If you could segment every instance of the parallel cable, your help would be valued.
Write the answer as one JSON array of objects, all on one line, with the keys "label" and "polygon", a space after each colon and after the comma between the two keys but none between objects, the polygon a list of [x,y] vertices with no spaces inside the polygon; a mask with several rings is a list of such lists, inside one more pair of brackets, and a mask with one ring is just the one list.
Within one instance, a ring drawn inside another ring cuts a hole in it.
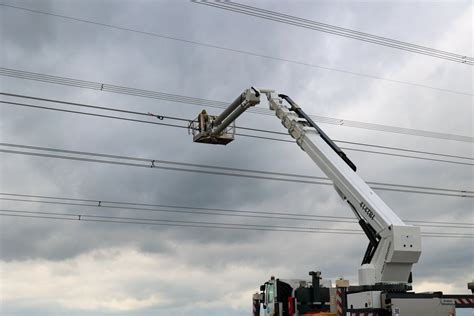
[{"label": "parallel cable", "polygon": [[47,110],[51,110],[68,113],[85,115],[89,116],[105,118],[120,120],[135,122],[142,123],[157,125],[173,127],[179,128],[183,128],[187,129],[187,127],[181,125],[150,121],[134,119],[115,116],[106,115],[79,111],[70,110],[53,108],[47,107],[21,103],[4,101],[0,101],[0,103],[20,106],[33,108]]},{"label": "parallel cable", "polygon": [[[66,197],[62,196],[63,197],[44,195],[38,195],[14,193],[0,192],[0,195],[4,196],[22,198],[18,200],[32,201],[25,198],[35,198],[68,202],[72,201],[77,202],[92,203],[96,206],[102,206],[108,204],[114,205],[147,207],[160,208],[183,209],[209,211],[232,213],[255,214],[274,215],[301,217],[305,219],[309,218],[324,219],[349,220],[350,223],[354,220],[353,216],[318,215],[310,214],[304,214],[292,212],[286,212],[264,211],[233,209],[215,208],[177,205],[165,204],[157,204],[117,201],[102,199],[90,199]],[[474,223],[438,221],[414,220],[404,219],[403,221],[407,223],[414,223],[454,225],[469,225],[474,226]]]},{"label": "parallel cable", "polygon": [[[262,231],[285,232],[314,233],[362,235],[364,234],[358,230],[325,228],[316,228],[296,226],[263,225],[247,224],[239,224],[229,223],[211,222],[189,221],[165,220],[145,218],[106,216],[50,212],[30,211],[26,211],[6,209],[0,209],[0,216],[52,219],[113,223],[149,225],[170,226],[186,227],[213,228],[251,230]],[[422,233],[422,237],[464,238],[474,238],[474,234],[458,233]]]},{"label": "parallel cable", "polygon": [[[89,108],[139,115],[150,117],[155,117],[161,120],[166,119],[182,121],[189,123],[193,120],[184,118],[153,114],[149,113],[118,109],[72,102],[56,100],[27,96],[23,96],[7,93],[0,92],[1,95],[11,96],[36,100],[70,105]],[[189,127],[173,124],[148,121],[93,113],[54,108],[23,103],[4,101],[0,101],[1,104],[6,104],[38,109],[56,111],[104,118],[121,120],[158,125],[180,128],[187,128]],[[432,161],[471,166],[474,165],[473,163],[443,159],[439,159],[417,156],[395,153],[385,152],[340,146],[340,148],[345,150],[376,154]],[[337,143],[350,144],[359,146],[380,148],[405,152],[411,152],[420,154],[464,159],[474,160],[472,157],[445,154],[394,147],[376,145],[357,142],[352,142],[337,140],[333,140]],[[255,131],[280,135],[289,136],[287,133],[241,126],[236,126],[236,129]],[[291,143],[295,142],[291,139],[286,139],[262,137],[255,135],[236,133],[236,135],[253,138],[271,140]]]},{"label": "parallel cable", "polygon": [[[252,224],[241,223],[237,224],[233,223],[198,221],[176,220],[149,218],[144,218],[116,216],[95,215],[80,213],[72,214],[66,213],[35,211],[25,211],[6,209],[0,209],[0,211],[12,213],[23,213],[62,216],[66,216],[77,217],[81,216],[81,220],[86,217],[93,218],[107,219],[130,220],[146,222],[162,222],[169,223],[192,224],[208,225],[235,226],[240,226],[261,228],[280,229],[297,229],[313,231],[330,232],[345,232],[358,233],[361,231],[356,229],[338,228],[309,227],[299,226],[292,226]],[[451,233],[460,235],[463,233]]]},{"label": "parallel cable", "polygon": [[[54,152],[70,154],[83,155],[105,158],[111,158],[116,159],[136,161],[150,163],[176,165],[188,167],[194,167],[208,169],[214,169],[228,171],[267,175],[288,177],[302,179],[329,181],[328,177],[312,176],[299,174],[268,171],[244,168],[226,167],[222,166],[190,163],[181,162],[157,159],[132,157],[121,155],[116,155],[79,151],[61,149],[46,147],[26,145],[7,143],[0,142],[0,146],[12,147],[16,148]],[[407,185],[367,181],[366,183],[370,185],[386,186],[403,188],[420,189],[447,192],[452,192],[466,194],[473,194],[474,191],[454,189]]]},{"label": "parallel cable", "polygon": [[167,119],[182,121],[191,122],[191,120],[183,118],[172,116],[158,115],[154,115],[151,113],[140,112],[131,110],[127,110],[100,106],[67,101],[61,100],[51,99],[25,95],[8,93],[4,92],[0,92],[0,95],[8,96],[11,97],[27,99],[61,104],[94,109],[99,110],[111,111],[128,114],[150,116],[156,117],[160,119],[160,120]]},{"label": "parallel cable", "polygon": [[[145,221],[130,221],[111,218],[109,220],[90,218],[81,214],[77,214],[77,216],[71,217],[46,216],[34,215],[25,215],[0,213],[0,216],[31,218],[53,219],[74,221],[95,222],[125,224],[134,224],[143,225],[162,226],[185,227],[204,228],[242,230],[268,231],[277,232],[288,232],[311,233],[319,233],[340,234],[363,235],[362,233],[350,232],[339,232],[308,230],[282,229],[263,228],[239,226],[222,226],[206,224],[205,225],[193,224],[165,223]],[[440,236],[434,235],[428,237],[465,238],[470,238],[472,237],[460,236]]]},{"label": "parallel cable", "polygon": [[[94,201],[96,204],[83,204],[90,203],[83,200],[82,203],[73,202],[68,199],[60,198],[52,201],[25,199],[25,198],[0,197],[0,200],[4,201],[49,204],[65,206],[90,207],[90,208],[145,212],[153,212],[179,214],[208,215],[230,217],[255,218],[279,220],[306,221],[354,224],[359,224],[354,218],[339,216],[327,216],[303,214],[291,213],[282,213],[220,209],[189,207],[173,205],[155,205],[154,208],[137,207],[143,204],[137,203],[119,203],[117,207],[117,202],[109,202],[100,200]],[[474,229],[474,224],[465,223],[435,222],[423,222],[417,221],[413,226],[436,228],[470,229]],[[11,196],[17,196],[20,194],[10,194],[0,193],[0,195]],[[412,221],[405,220],[406,224]],[[27,195],[20,195],[21,196],[29,196]]]},{"label": "parallel cable", "polygon": [[[340,219],[312,218],[301,216],[286,216],[260,215],[259,212],[245,212],[251,214],[243,214],[239,211],[225,210],[225,212],[217,212],[211,209],[190,207],[187,208],[178,206],[169,206],[163,209],[138,207],[134,206],[121,206],[107,205],[107,203],[111,203],[113,202],[97,201],[100,204],[86,204],[73,202],[48,201],[27,199],[9,198],[0,198],[1,201],[24,202],[31,203],[48,204],[84,207],[86,207],[105,209],[133,211],[156,212],[178,214],[207,215],[230,217],[256,218],[267,219],[287,220],[306,221],[339,223],[358,224],[355,220]],[[468,226],[440,225],[426,224],[430,227],[457,228],[469,228],[474,229],[474,227]],[[423,226],[424,224],[418,225]]]},{"label": "parallel cable", "polygon": [[[73,86],[101,91],[154,99],[193,105],[224,109],[231,103],[225,102],[159,92],[119,86],[102,83],[88,82],[92,85],[89,88],[84,86],[84,80],[78,80],[78,84],[74,86],[74,79],[68,78],[63,78],[66,80],[64,84],[68,86]],[[362,122],[322,116],[311,115],[312,119],[321,123],[365,129],[416,136],[442,139],[465,142],[474,142],[474,137],[420,130],[379,124]],[[61,84],[61,77],[35,73],[5,68],[0,68],[0,75],[23,79],[57,84]],[[269,109],[257,108],[250,108],[246,112],[262,115],[274,115]]]},{"label": "parallel cable", "polygon": [[[436,49],[424,46],[414,44],[385,37],[370,34],[346,28],[336,26],[325,23],[318,22],[288,15],[273,11],[263,9],[259,8],[260,11],[273,14],[277,16],[288,18],[316,25],[323,27],[331,28],[351,33],[370,37],[395,43],[403,45],[409,45],[417,48],[424,49],[430,51],[444,54],[449,55],[453,57],[464,58],[471,60],[474,60],[474,58],[459,54]],[[227,1],[227,5],[228,4],[251,10],[256,9],[250,6],[235,2]]]},{"label": "parallel cable", "polygon": [[315,30],[331,34],[354,39],[375,44],[438,58],[465,64],[470,65],[474,65],[474,58],[467,56],[448,52],[408,43],[356,31],[318,22],[307,20],[292,16],[281,14],[277,12],[262,9],[255,7],[248,6],[229,1],[222,2],[220,1],[212,2],[204,1],[192,1],[192,2],[209,6],[246,15],[300,27],[307,29]]},{"label": "parallel cable", "polygon": [[466,92],[449,89],[430,86],[418,83],[401,80],[392,79],[374,75],[367,74],[341,69],[318,65],[300,61],[267,55],[259,53],[226,47],[213,44],[189,40],[156,33],[142,31],[134,29],[82,19],[72,17],[43,11],[30,9],[6,4],[0,4],[2,6],[10,8],[44,15],[57,17],[78,22],[86,23],[119,30],[131,32],[163,39],[175,41],[187,44],[210,48],[239,54],[288,63],[315,68],[363,77],[375,80],[381,80],[394,83],[435,90],[438,91],[463,95],[472,96],[473,92]]},{"label": "parallel cable", "polygon": [[[67,150],[43,147],[22,145],[16,144],[0,143],[4,146],[23,148],[93,157],[120,159],[121,160],[107,160],[70,156],[47,154],[35,152],[21,151],[0,149],[0,152],[12,154],[81,161],[108,164],[177,171],[238,177],[267,180],[271,180],[307,184],[332,185],[332,182],[327,178],[311,176],[256,170],[236,168],[216,166],[195,164],[179,162],[140,158],[89,152]],[[376,185],[372,185],[372,189],[399,192],[426,194],[432,195],[474,198],[473,191],[455,189],[405,185],[376,183]],[[143,162],[148,164],[131,163],[125,161]],[[178,166],[174,167],[167,166],[167,164]],[[366,182],[370,185],[372,182]]]}]

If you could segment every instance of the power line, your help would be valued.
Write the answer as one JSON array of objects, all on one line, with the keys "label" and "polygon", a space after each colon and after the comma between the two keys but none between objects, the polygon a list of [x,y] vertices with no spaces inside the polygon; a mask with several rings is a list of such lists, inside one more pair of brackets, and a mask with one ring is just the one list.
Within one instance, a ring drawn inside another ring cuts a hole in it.
[{"label": "power line", "polygon": [[[296,226],[259,225],[251,224],[237,224],[231,223],[209,222],[191,221],[169,220],[129,217],[104,216],[81,214],[62,213],[52,212],[28,211],[5,209],[0,209],[0,216],[11,216],[15,217],[69,220],[83,221],[113,223],[134,224],[148,225],[171,226],[188,227],[211,228],[236,229],[264,231],[285,232],[316,233],[341,234],[364,235],[359,230],[324,228],[316,228]],[[474,238],[474,234],[456,233],[421,233],[422,237],[466,238]]]},{"label": "power line", "polygon": [[394,150],[406,152],[422,154],[445,157],[463,159],[474,160],[474,157],[455,155],[442,153],[425,151],[410,149],[406,148],[394,147],[378,145],[373,144],[369,144],[354,142],[339,140],[335,140],[335,142],[346,144],[357,145],[361,146],[377,148],[384,149]]},{"label": "power line", "polygon": [[201,42],[189,40],[151,32],[147,32],[129,28],[108,24],[57,14],[5,4],[0,4],[2,6],[10,8],[44,15],[57,17],[78,22],[91,24],[113,29],[125,31],[168,40],[175,41],[191,45],[195,45],[219,50],[239,54],[288,63],[315,68],[363,77],[375,80],[381,80],[398,84],[408,85],[420,88],[424,88],[438,91],[463,95],[472,96],[472,92],[466,92],[443,88],[434,87],[418,83],[393,79],[367,74],[341,69],[323,66],[295,60],[272,56],[254,52],[237,49]]},{"label": "power line", "polygon": [[[309,227],[301,226],[291,226],[252,224],[245,224],[241,223],[237,224],[233,223],[217,222],[211,222],[180,220],[176,220],[149,218],[144,218],[116,216],[94,215],[79,213],[74,214],[68,213],[49,212],[37,211],[25,211],[6,209],[0,209],[0,211],[14,213],[23,213],[59,216],[81,217],[81,221],[84,218],[116,219],[121,220],[129,220],[147,222],[159,222],[172,223],[189,224],[212,225],[231,226],[229,227],[238,226],[277,229],[297,229],[313,231],[342,232],[358,233],[361,231],[356,229],[338,228]],[[459,233],[451,233],[455,235]]]},{"label": "power line", "polygon": [[51,103],[55,103],[80,107],[89,108],[100,110],[111,111],[129,114],[155,117],[161,120],[166,119],[176,120],[180,121],[184,121],[189,123],[193,120],[179,117],[171,116],[159,115],[155,115],[151,113],[141,112],[121,109],[94,105],[81,103],[67,101],[54,99],[44,98],[26,95],[9,93],[5,92],[0,92],[0,96],[1,95],[18,98],[28,99],[32,100],[49,102]]},{"label": "power line", "polygon": [[[94,203],[93,206],[115,205],[148,207],[161,208],[187,209],[194,210],[234,213],[253,214],[276,215],[299,217],[305,219],[311,218],[322,219],[333,219],[348,220],[348,222],[354,221],[354,217],[345,216],[325,215],[304,214],[292,212],[259,211],[253,210],[230,209],[189,206],[164,204],[155,204],[107,200],[103,199],[90,199],[52,196],[12,193],[0,192],[0,196],[19,197],[26,201],[31,201],[24,198],[36,198],[61,201],[74,202]],[[447,224],[452,225],[469,225],[474,226],[474,223],[438,221],[412,220],[405,219],[402,221],[409,223]]]},{"label": "power line", "polygon": [[[468,162],[464,162],[442,159],[438,159],[419,156],[408,155],[396,153],[384,152],[355,148],[351,147],[339,146],[343,150],[353,151],[367,153],[385,155],[398,157],[405,158],[410,158],[422,160],[456,164],[461,165],[465,165],[472,166],[473,164]],[[333,140],[337,143],[343,143],[356,145],[370,147],[381,148],[393,150],[423,154],[428,155],[450,157],[460,159],[467,159],[472,161],[474,158],[466,156],[453,155],[424,151],[403,148],[384,146],[369,144],[360,143],[337,140]],[[235,135],[259,139],[266,140],[276,141],[290,143],[295,143],[295,141],[291,139],[283,139],[271,137],[262,136],[258,135],[252,135],[240,133],[235,133]],[[240,127],[236,126],[236,129],[248,129],[246,128]]]},{"label": "power line", "polygon": [[113,119],[119,120],[130,121],[134,122],[150,124],[166,126],[180,128],[187,128],[186,126],[157,122],[148,121],[121,117],[92,113],[77,111],[62,109],[58,109],[47,107],[13,102],[4,101],[0,101],[0,103],[20,106],[34,108],[38,109],[51,110],[69,113],[78,114],[97,117]]},{"label": "power line", "polygon": [[[32,99],[36,100],[70,105],[126,113],[150,117],[150,116],[159,118],[160,120],[167,119],[182,121],[189,123],[193,120],[190,119],[153,114],[151,113],[139,112],[85,104],[27,96],[23,96],[14,94],[0,92],[0,95],[12,96],[22,98]],[[180,128],[189,128],[185,126],[158,122],[154,122],[100,114],[47,107],[15,102],[4,101],[0,101],[0,103],[37,109],[63,112],[111,119],[115,119],[128,121],[166,126]],[[340,146],[341,149],[360,152],[393,156],[400,157],[455,164],[473,166],[473,163],[416,156],[396,153],[384,152],[347,147]],[[355,145],[359,146],[380,148],[405,152],[410,152],[429,155],[455,158],[458,159],[465,159],[474,160],[474,158],[464,156],[452,155],[423,151],[394,147],[374,145],[364,143],[335,140],[335,142]],[[253,138],[270,140],[283,142],[294,143],[293,139],[285,139],[266,137],[261,137],[254,135],[236,133],[236,135]],[[290,136],[286,133],[268,130],[237,126],[236,129],[255,131],[274,134]]]},{"label": "power line", "polygon": [[[260,11],[274,14],[281,17],[285,17],[300,21],[307,22],[311,24],[317,25],[319,26],[333,28],[339,30],[348,32],[360,35],[372,37],[377,39],[384,40],[404,45],[410,45],[414,47],[428,50],[434,52],[443,53],[455,57],[462,58],[466,58],[474,61],[474,58],[459,54],[455,53],[451,53],[446,51],[435,49],[429,47],[413,44],[406,42],[379,36],[366,33],[336,26],[324,23],[314,21],[297,17],[292,16],[268,10],[260,9]],[[253,10],[253,7],[235,2],[227,1],[228,4],[236,6]]]},{"label": "power line", "polygon": [[474,66],[474,59],[471,57],[431,48],[391,39],[366,33],[356,31],[327,24],[309,20],[287,15],[272,11],[228,1],[220,2],[222,1],[209,2],[205,0],[201,1],[193,0],[192,2],[229,11],[273,21],[308,29],[315,30],[331,34],[354,39],[411,52],[429,56]]},{"label": "power line", "polygon": [[[117,223],[120,224],[135,224],[142,225],[163,226],[184,227],[203,228],[224,229],[235,230],[233,229],[243,230],[268,231],[287,232],[314,233],[324,233],[335,234],[335,232],[325,231],[296,230],[284,229],[258,228],[254,227],[236,226],[201,225],[195,224],[161,223],[145,221],[129,221],[117,219],[118,220],[109,219],[109,220],[89,218],[88,216],[84,216],[84,219],[81,214],[77,214],[77,217],[62,217],[52,216],[30,215],[26,215],[10,214],[0,213],[0,216],[20,217],[27,218],[55,219],[60,220],[80,221],[87,222]],[[345,234],[362,235],[361,233],[341,232],[337,234]],[[456,236],[451,237],[466,238],[470,238],[472,237]],[[443,237],[441,236],[433,235],[428,237]]]},{"label": "power line", "polygon": [[[65,206],[91,207],[98,209],[106,209],[132,211],[156,212],[178,214],[207,215],[230,217],[255,218],[266,219],[283,220],[306,221],[357,224],[359,223],[352,217],[334,216],[310,215],[303,214],[253,211],[232,210],[219,208],[220,209],[170,205],[154,205],[153,208],[137,207],[143,205],[140,203],[131,203],[115,202],[96,200],[94,204],[82,204],[92,202],[90,200],[43,197],[40,198],[54,199],[53,201],[37,200],[7,197],[0,199],[4,201],[21,202],[58,205]],[[413,226],[436,228],[474,229],[474,224],[465,223],[437,222],[429,222],[415,221]],[[16,196],[32,198],[32,195],[0,193],[0,195],[18,197]],[[406,224],[413,221],[405,220]],[[83,203],[77,203],[79,201]]]},{"label": "power line", "polygon": [[[14,154],[71,160],[137,167],[198,173],[238,177],[267,180],[271,180],[307,184],[332,185],[328,178],[285,173],[281,173],[257,170],[195,164],[133,157],[78,151],[74,151],[44,147],[22,145],[16,144],[0,143],[0,145],[5,146],[32,149],[46,151],[95,157],[119,159],[121,160],[108,160],[69,156],[46,154],[35,152],[20,151],[0,149],[0,152]],[[455,189],[405,185],[374,182],[371,189],[399,192],[413,193],[446,196],[473,198],[473,191]],[[147,164],[132,163],[124,161],[143,162]],[[171,167],[166,165],[173,165],[179,167]],[[367,182],[370,186],[373,182]]]},{"label": "power line", "polygon": [[[6,143],[0,142],[0,146],[46,151],[80,155],[85,155],[104,158],[110,158],[124,160],[144,162],[148,163],[147,167],[158,167],[156,164],[160,165],[165,164],[208,169],[214,169],[226,171],[239,172],[255,174],[259,174],[301,179],[308,179],[322,181],[329,181],[329,179],[325,177],[313,176],[298,174],[266,171],[262,170],[227,167],[192,163],[188,163],[164,160],[147,158],[141,158],[119,155],[115,155],[80,151],[76,151],[45,147],[25,145]],[[366,182],[370,185],[387,186],[403,188],[417,189],[459,193],[466,194],[472,194],[474,191],[454,189],[419,186],[373,182]],[[330,181],[328,184],[332,184]]]},{"label": "power line", "polygon": [[[0,75],[29,80],[44,82],[108,92],[162,100],[173,102],[223,109],[227,108],[229,102],[225,102],[185,96],[160,92],[132,88],[74,79],[10,69],[6,68],[0,68]],[[426,137],[466,142],[474,142],[474,137],[442,133],[378,124],[361,122],[322,116],[311,115],[312,119],[321,123],[372,130],[416,136]],[[257,114],[274,116],[271,110],[260,108],[250,108],[246,112]]]},{"label": "power line", "polygon": [[[232,217],[255,218],[270,219],[285,220],[306,221],[325,222],[342,223],[357,224],[356,220],[349,220],[343,219],[339,220],[335,219],[315,218],[311,218],[299,216],[276,216],[253,214],[259,212],[247,212],[248,214],[241,214],[240,211],[224,210],[226,212],[217,212],[210,209],[190,207],[186,209],[187,208],[176,206],[170,206],[166,209],[162,209],[127,206],[128,207],[120,206],[107,205],[107,202],[98,200],[96,204],[87,204],[68,202],[34,200],[27,199],[6,198],[0,198],[0,200],[6,201],[21,202],[48,204],[74,206],[100,208],[116,210],[155,212],[179,214],[206,215]],[[469,228],[474,229],[474,227],[468,226],[438,225],[433,225],[428,227],[460,228]]]}]

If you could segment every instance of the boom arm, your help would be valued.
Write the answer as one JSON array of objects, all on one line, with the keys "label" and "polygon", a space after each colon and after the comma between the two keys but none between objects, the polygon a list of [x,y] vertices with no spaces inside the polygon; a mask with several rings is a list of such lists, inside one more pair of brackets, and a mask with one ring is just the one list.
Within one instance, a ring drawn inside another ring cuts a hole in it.
[{"label": "boom arm", "polygon": [[[260,93],[266,94],[270,109],[274,111],[276,115],[297,143],[332,181],[336,190],[343,200],[349,204],[369,240],[369,244],[359,271],[359,285],[373,285],[382,283],[397,284],[404,284],[409,283],[412,265],[417,262],[421,254],[421,240],[419,227],[406,225],[357,174],[355,166],[342,151],[311,119],[292,99],[285,95],[279,95],[271,90],[258,90],[252,88],[246,90],[240,97],[241,105],[237,104],[239,98],[235,101],[219,116],[219,120],[210,123],[207,133],[209,138],[222,136],[222,121],[228,125],[238,116],[249,107],[249,100],[252,100],[251,105],[259,104]],[[289,107],[283,104],[285,100]]]}]

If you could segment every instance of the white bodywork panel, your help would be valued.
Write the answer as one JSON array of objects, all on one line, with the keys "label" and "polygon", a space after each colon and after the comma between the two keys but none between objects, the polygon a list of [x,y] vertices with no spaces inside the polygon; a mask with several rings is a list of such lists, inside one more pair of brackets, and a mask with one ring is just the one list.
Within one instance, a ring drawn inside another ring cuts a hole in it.
[{"label": "white bodywork panel", "polygon": [[381,308],[381,291],[368,291],[364,292],[354,293],[347,295],[347,307],[351,309],[377,308]]},{"label": "white bodywork panel", "polygon": [[442,316],[455,315],[455,305],[453,304],[445,303],[443,299],[437,298],[419,298],[415,299],[397,298],[392,298],[391,301],[392,305],[391,308],[392,312],[390,316]]}]

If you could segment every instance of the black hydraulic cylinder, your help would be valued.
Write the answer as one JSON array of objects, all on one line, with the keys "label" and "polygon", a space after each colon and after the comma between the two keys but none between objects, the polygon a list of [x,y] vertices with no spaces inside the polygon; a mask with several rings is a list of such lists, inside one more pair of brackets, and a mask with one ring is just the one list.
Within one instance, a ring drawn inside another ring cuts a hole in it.
[{"label": "black hydraulic cylinder", "polygon": [[380,238],[377,234],[374,228],[362,218],[354,206],[350,201],[346,201],[352,209],[359,220],[358,222],[361,227],[368,238],[369,239],[369,243],[363,258],[362,263],[363,264],[370,263],[377,248],[379,243]]},{"label": "black hydraulic cylinder", "polygon": [[370,263],[376,250],[379,243],[379,240],[375,231],[364,219],[360,219],[359,224],[368,238],[369,240],[369,244],[364,255],[362,262],[362,264]]},{"label": "black hydraulic cylinder", "polygon": [[373,228],[363,219],[360,219],[359,221],[359,225],[360,225],[364,232],[367,236],[372,246],[376,247],[378,244],[377,235]]},{"label": "black hydraulic cylinder", "polygon": [[318,131],[320,136],[349,166],[354,172],[358,169],[355,165],[346,155],[324,132],[292,99],[288,95],[279,94],[278,97],[285,99],[291,106],[291,110],[295,112],[299,117],[306,119],[309,124]]}]

